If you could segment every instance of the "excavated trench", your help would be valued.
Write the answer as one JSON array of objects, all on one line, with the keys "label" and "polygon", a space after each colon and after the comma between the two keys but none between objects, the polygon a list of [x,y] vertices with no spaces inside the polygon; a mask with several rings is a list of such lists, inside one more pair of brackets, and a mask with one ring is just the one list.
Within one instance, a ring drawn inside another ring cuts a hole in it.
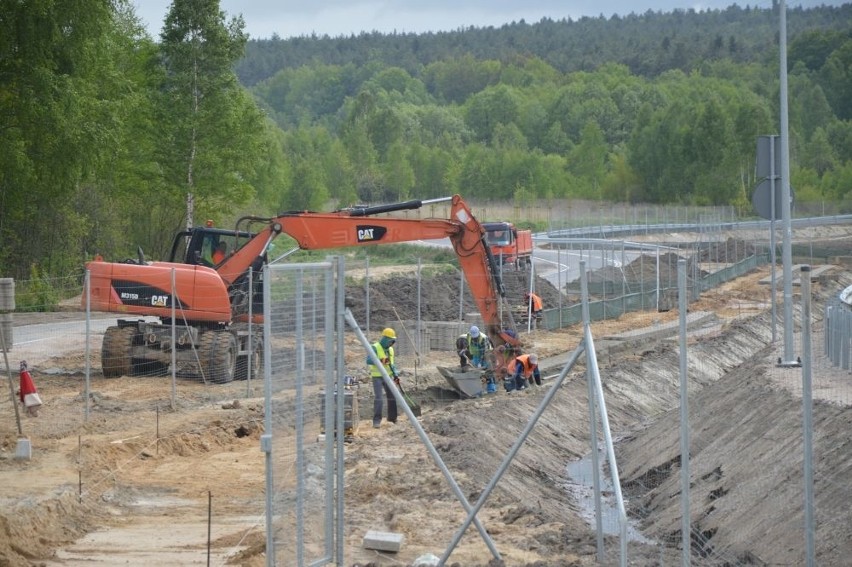
[{"label": "excavated trench", "polygon": [[[768,313],[737,322],[713,339],[689,344],[690,476],[691,543],[693,556],[734,564],[799,564],[804,563],[801,399],[788,386],[801,380],[801,368],[778,368],[775,363],[781,345],[772,344],[771,323]],[[640,406],[652,390],[655,404],[662,402],[666,409],[655,415],[647,414],[647,423],[637,427],[615,447],[625,496],[629,500],[628,514],[639,521],[644,535],[667,546],[679,546],[681,521],[680,417],[675,354],[671,348],[658,352],[631,371],[634,401]],[[814,466],[823,475],[817,503],[818,513],[833,528],[819,528],[817,539],[821,565],[843,565],[845,552],[832,543],[832,537],[848,542],[851,535],[847,484],[837,478],[837,471],[852,467],[852,455],[843,430],[848,421],[848,408],[817,400],[814,410],[816,455]],[[848,274],[841,274],[837,280],[815,288],[813,313],[820,317],[822,303],[848,285]],[[819,344],[814,346],[814,358],[821,356]],[[778,541],[789,541],[790,545],[779,546]],[[668,383],[659,384],[663,375]]]}]

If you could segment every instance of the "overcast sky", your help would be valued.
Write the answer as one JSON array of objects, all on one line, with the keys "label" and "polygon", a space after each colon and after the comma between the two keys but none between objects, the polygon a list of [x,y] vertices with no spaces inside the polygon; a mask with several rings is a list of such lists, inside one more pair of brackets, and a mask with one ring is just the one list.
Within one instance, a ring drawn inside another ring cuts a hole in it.
[{"label": "overcast sky", "polygon": [[[729,0],[645,0],[641,2],[622,0],[346,0],[220,0],[220,7],[227,19],[241,13],[246,23],[246,31],[255,39],[269,38],[275,33],[284,38],[311,34],[337,36],[366,31],[417,33],[432,31],[450,31],[469,26],[481,27],[498,26],[522,19],[531,24],[547,17],[556,20],[589,16],[641,13],[650,10],[668,12],[677,9],[722,9],[733,4],[766,8],[771,7],[771,0],[736,2]],[[145,22],[153,38],[158,39],[171,0],[134,0],[137,15]],[[844,0],[787,0],[787,6],[841,5]]]}]

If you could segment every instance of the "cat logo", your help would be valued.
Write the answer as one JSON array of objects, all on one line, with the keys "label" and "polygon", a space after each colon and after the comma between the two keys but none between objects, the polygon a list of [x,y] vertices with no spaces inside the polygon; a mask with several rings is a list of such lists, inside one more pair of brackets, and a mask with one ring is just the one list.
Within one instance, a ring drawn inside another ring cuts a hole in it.
[{"label": "cat logo", "polygon": [[169,295],[153,295],[151,298],[151,305],[155,307],[167,307],[169,303]]},{"label": "cat logo", "polygon": [[369,225],[358,225],[356,228],[356,241],[359,243],[380,241],[387,231],[386,227]]}]

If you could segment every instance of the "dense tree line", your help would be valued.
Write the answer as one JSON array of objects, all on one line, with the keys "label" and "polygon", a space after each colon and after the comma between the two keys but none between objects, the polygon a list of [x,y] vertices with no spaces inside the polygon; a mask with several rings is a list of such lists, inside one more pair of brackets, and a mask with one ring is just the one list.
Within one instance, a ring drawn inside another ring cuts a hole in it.
[{"label": "dense tree line", "polygon": [[[301,194],[304,206],[317,207],[330,197],[339,203],[442,196],[458,192],[469,197],[527,201],[556,198],[606,199],[633,202],[738,205],[747,212],[755,184],[754,159],[757,136],[779,133],[778,13],[772,10],[733,7],[723,11],[673,13],[526,24],[434,34],[365,34],[343,38],[316,37],[250,42],[247,56],[237,64],[247,84],[252,82],[249,71],[275,72],[250,88],[285,132],[287,154],[309,172],[317,200]],[[788,51],[792,180],[798,200],[841,199],[852,189],[852,114],[852,5],[790,11],[787,28],[794,29]]]},{"label": "dense tree line", "polygon": [[[746,210],[753,185],[755,137],[778,131],[777,15],[771,10],[733,7],[722,11],[660,13],[527,24],[429,34],[365,34],[344,38],[310,37],[250,41],[240,17],[227,19],[216,0],[174,0],[157,39],[146,36],[127,0],[54,0],[35,11],[27,2],[0,1],[0,276],[80,275],[82,262],[98,252],[111,260],[131,256],[140,245],[151,259],[165,257],[173,234],[187,224],[210,219],[223,224],[240,215],[450,195],[529,202],[557,197],[699,204],[736,203]],[[849,5],[789,11],[790,114],[793,180],[799,200],[848,197],[852,184],[852,14]]]},{"label": "dense tree line", "polygon": [[[779,30],[778,2],[774,0],[772,9],[733,5],[723,10],[675,10],[671,12],[647,11],[641,14],[618,15],[556,20],[545,18],[536,23],[514,22],[497,27],[466,27],[454,31],[416,34],[365,32],[355,35],[335,37],[313,35],[286,39],[274,38],[248,41],[246,57],[237,64],[237,73],[243,83],[250,86],[270,77],[283,68],[298,68],[320,62],[332,65],[361,67],[376,61],[388,66],[401,68],[416,76],[422,68],[437,61],[457,59],[467,55],[479,60],[508,61],[519,55],[536,57],[562,73],[593,71],[607,63],[623,64],[635,75],[651,78],[669,70],[691,71],[709,62],[725,60],[735,63],[777,63],[777,42]],[[787,7],[787,29],[789,38],[799,37],[811,30],[848,32],[852,21],[852,4],[811,8]]]}]

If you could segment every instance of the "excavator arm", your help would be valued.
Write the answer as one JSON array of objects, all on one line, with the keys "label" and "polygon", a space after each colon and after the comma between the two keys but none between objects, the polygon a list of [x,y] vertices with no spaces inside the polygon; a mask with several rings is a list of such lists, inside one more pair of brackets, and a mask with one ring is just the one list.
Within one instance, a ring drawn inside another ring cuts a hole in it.
[{"label": "excavator arm", "polygon": [[[452,198],[449,219],[421,219],[377,218],[372,215],[417,207],[439,200],[425,202],[417,201],[324,214],[305,213],[279,217],[283,232],[293,237],[302,249],[336,248],[381,243],[392,243],[449,238],[457,256],[472,295],[482,316],[488,334],[494,344],[517,344],[517,339],[505,331],[514,328],[514,322],[504,326],[501,314],[500,303],[505,291],[485,240],[485,231],[460,196],[456,195]],[[511,318],[511,309],[506,309],[505,314]]]},{"label": "excavator arm", "polygon": [[[482,316],[486,332],[495,345],[518,345],[518,339],[506,331],[515,329],[510,308],[501,311],[501,299],[506,296],[498,270],[485,239],[485,231],[461,197],[457,195],[449,198],[426,201],[415,200],[394,204],[346,209],[329,213],[299,212],[283,213],[269,222],[266,228],[217,269],[225,284],[230,284],[248,269],[253,259],[263,255],[274,238],[283,232],[293,238],[301,249],[312,250],[449,238],[458,258],[470,291]],[[418,209],[424,205],[451,200],[450,218],[411,219],[374,216],[395,211]],[[509,317],[508,325],[502,320],[502,313]]]}]

